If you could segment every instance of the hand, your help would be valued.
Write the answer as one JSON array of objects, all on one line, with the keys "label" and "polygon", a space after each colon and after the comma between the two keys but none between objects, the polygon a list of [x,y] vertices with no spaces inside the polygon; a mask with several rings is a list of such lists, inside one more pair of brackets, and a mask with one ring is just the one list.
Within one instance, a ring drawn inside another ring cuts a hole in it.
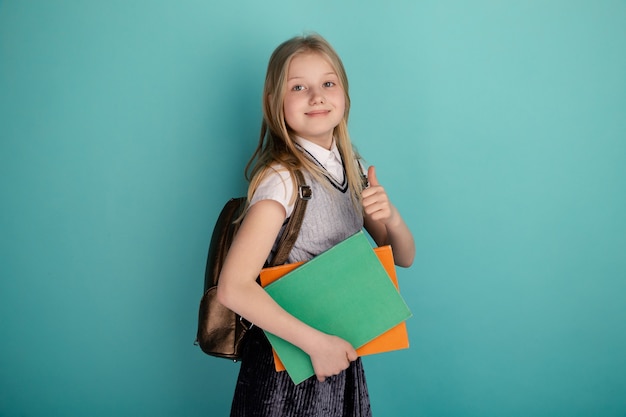
[{"label": "hand", "polygon": [[390,223],[393,219],[394,211],[387,195],[383,187],[379,183],[377,179],[374,166],[370,166],[368,169],[368,175],[369,187],[362,192],[362,202],[365,213],[368,216],[373,220],[386,224]]},{"label": "hand", "polygon": [[370,186],[362,192],[362,197],[364,213],[364,223],[365,227],[374,240],[379,246],[386,245],[391,245],[393,249],[395,264],[404,267],[409,267],[413,262],[415,255],[415,245],[413,237],[402,217],[394,205],[390,202],[385,190],[379,183],[377,179],[374,167],[370,166],[368,170],[368,177]]},{"label": "hand", "polygon": [[336,375],[347,368],[351,362],[357,359],[358,355],[350,343],[336,336],[323,334],[318,343],[316,343],[314,350],[309,353],[317,380],[322,382],[328,377]]}]

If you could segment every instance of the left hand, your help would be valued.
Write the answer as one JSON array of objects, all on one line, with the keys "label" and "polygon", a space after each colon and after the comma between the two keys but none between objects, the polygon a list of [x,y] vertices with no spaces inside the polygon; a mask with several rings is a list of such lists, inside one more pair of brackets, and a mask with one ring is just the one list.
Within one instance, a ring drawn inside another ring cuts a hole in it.
[{"label": "left hand", "polygon": [[395,264],[404,267],[409,267],[413,262],[415,255],[415,244],[411,233],[399,212],[390,201],[385,190],[379,183],[373,165],[368,168],[368,177],[370,185],[367,189],[363,190],[362,195],[364,213],[364,223],[365,227],[378,246],[387,245],[391,245],[393,248]]},{"label": "left hand", "polygon": [[386,224],[390,223],[393,219],[394,211],[385,190],[379,183],[377,179],[374,166],[370,166],[368,169],[368,175],[369,187],[362,192],[362,202],[365,213],[368,216],[373,220]]}]

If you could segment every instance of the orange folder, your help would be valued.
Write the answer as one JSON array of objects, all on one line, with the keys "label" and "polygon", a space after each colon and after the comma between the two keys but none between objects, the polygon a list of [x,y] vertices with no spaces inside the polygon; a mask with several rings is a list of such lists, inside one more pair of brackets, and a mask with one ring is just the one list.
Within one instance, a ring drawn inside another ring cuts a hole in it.
[{"label": "orange folder", "polygon": [[[403,322],[362,346],[356,349],[357,353],[361,356],[409,348],[408,335],[405,322]],[[260,277],[261,285],[264,287],[275,281],[304,263],[303,261],[298,263],[288,264],[263,269],[260,273]],[[393,283],[398,288],[397,276],[391,247],[388,245],[373,249]],[[283,371],[286,369],[275,352],[273,352],[276,371]]]}]

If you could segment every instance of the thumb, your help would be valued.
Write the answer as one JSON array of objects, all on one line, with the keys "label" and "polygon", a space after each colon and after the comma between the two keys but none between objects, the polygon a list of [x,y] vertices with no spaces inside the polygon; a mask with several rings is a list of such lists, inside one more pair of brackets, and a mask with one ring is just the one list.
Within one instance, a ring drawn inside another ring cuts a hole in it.
[{"label": "thumb", "polygon": [[348,353],[347,351],[347,359],[351,362],[355,361],[359,356],[355,349],[352,348]]},{"label": "thumb", "polygon": [[368,179],[370,186],[376,186],[380,185],[377,179],[374,166],[370,166],[368,169]]}]

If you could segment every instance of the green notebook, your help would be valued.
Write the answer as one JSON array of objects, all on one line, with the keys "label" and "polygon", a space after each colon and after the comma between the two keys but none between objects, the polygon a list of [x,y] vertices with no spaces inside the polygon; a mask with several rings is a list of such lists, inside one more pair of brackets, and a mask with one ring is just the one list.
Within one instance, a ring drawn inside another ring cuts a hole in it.
[{"label": "green notebook", "polygon": [[[323,332],[341,337],[358,348],[410,317],[411,313],[378,259],[364,233],[361,231],[304,264],[265,288],[268,294],[287,311],[302,321]],[[298,384],[314,374],[309,356],[299,348],[268,332],[264,332],[281,360],[294,383]]]}]

